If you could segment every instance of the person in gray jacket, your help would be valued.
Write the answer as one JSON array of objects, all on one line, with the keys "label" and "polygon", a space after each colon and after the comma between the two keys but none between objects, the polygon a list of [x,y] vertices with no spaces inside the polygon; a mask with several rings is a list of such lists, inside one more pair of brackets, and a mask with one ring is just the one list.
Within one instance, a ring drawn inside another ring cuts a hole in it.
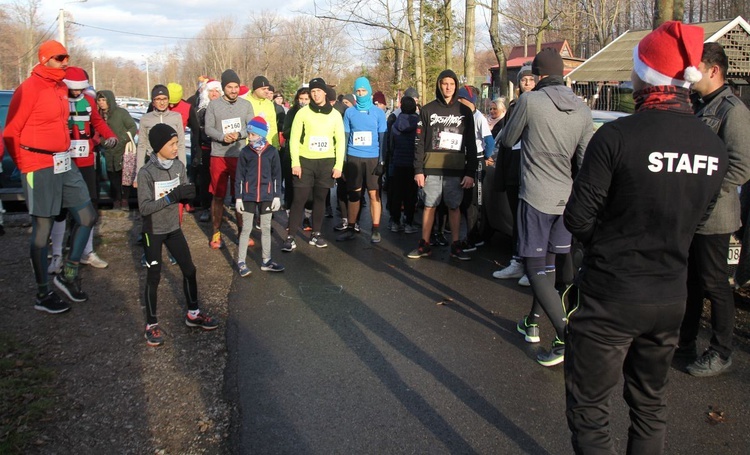
[{"label": "person in gray jacket", "polygon": [[[688,292],[686,310],[680,331],[679,346],[674,356],[680,362],[688,363],[687,370],[691,375],[701,377],[721,374],[731,366],[732,342],[735,319],[735,306],[733,292],[728,281],[727,254],[731,235],[740,228],[740,202],[737,188],[747,182],[750,176],[750,111],[725,83],[728,66],[728,59],[721,45],[717,43],[704,43],[701,61],[698,67],[703,77],[691,87],[695,92],[694,107],[697,116],[715,132],[726,144],[729,157],[729,166],[713,211],[703,225],[699,227],[690,246],[687,285]],[[711,315],[712,335],[709,348],[698,358],[696,343],[705,296],[711,302]]]},{"label": "person in gray jacket", "polygon": [[[183,164],[187,165],[185,148],[184,131],[182,124],[182,118],[180,114],[169,110],[169,93],[166,86],[159,84],[153,87],[151,95],[153,110],[143,115],[140,120],[138,135],[139,139],[136,151],[136,176],[145,162],[147,157],[154,151],[149,140],[149,131],[157,124],[166,124],[172,127],[177,132],[178,142],[178,158]],[[138,187],[136,180],[134,187]]]},{"label": "person in gray jacket", "polygon": [[532,73],[540,79],[534,90],[520,97],[505,127],[500,134],[502,146],[510,148],[522,138],[518,221],[519,225],[519,255],[524,258],[526,272],[532,287],[534,297],[531,312],[518,323],[517,328],[527,342],[535,343],[540,341],[537,321],[543,308],[557,332],[549,353],[539,353],[536,361],[545,366],[556,365],[564,361],[564,332],[567,315],[555,286],[555,256],[570,252],[572,237],[563,224],[562,215],[571,191],[573,180],[573,158],[581,165],[584,151],[593,133],[593,124],[590,110],[563,82],[563,62],[558,52],[551,48],[546,48],[536,55],[532,64]]},{"label": "person in gray jacket", "polygon": [[[221,74],[221,82],[223,95],[209,103],[205,115],[205,133],[211,140],[210,174],[211,178],[209,190],[213,196],[211,208],[213,229],[212,236],[209,245],[212,249],[219,249],[225,246],[220,233],[224,207],[223,200],[226,195],[229,179],[235,176],[238,158],[247,137],[246,125],[254,117],[253,108],[250,102],[243,98],[239,98],[240,80],[235,71],[228,69]],[[242,231],[242,216],[237,216],[237,230]]]},{"label": "person in gray jacket", "polygon": [[147,274],[145,292],[146,324],[145,337],[149,346],[160,346],[163,340],[156,316],[157,302],[157,294],[161,273],[162,245],[165,245],[178,264],[183,275],[183,287],[188,309],[185,319],[186,326],[208,330],[212,330],[218,327],[218,321],[201,312],[198,305],[196,271],[186,239],[180,227],[178,205],[180,201],[192,200],[195,196],[195,186],[188,182],[186,167],[178,158],[178,135],[174,128],[165,124],[156,124],[149,132],[148,141],[156,151],[151,154],[149,162],[142,167],[138,174],[138,203],[140,212],[143,218],[143,243],[147,267]]}]

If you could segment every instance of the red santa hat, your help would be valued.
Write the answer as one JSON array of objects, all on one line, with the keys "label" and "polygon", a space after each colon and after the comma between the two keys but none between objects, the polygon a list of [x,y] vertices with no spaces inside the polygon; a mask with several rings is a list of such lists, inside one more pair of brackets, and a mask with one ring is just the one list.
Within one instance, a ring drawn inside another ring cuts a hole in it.
[{"label": "red santa hat", "polygon": [[86,73],[82,68],[69,66],[66,70],[65,77],[63,81],[70,90],[83,90],[88,88],[90,84],[89,85],[88,77]]},{"label": "red santa hat", "polygon": [[668,21],[644,37],[634,49],[634,70],[641,80],[651,85],[672,85],[688,88],[692,84],[698,81],[703,77],[697,67],[701,60],[704,37],[704,31],[701,27],[684,24],[678,21]]}]

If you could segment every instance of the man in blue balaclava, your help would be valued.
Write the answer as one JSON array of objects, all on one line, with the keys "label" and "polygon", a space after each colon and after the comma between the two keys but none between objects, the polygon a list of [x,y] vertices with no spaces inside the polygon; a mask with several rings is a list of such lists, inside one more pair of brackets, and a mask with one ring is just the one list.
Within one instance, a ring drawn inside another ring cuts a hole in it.
[{"label": "man in blue balaclava", "polygon": [[[359,77],[354,84],[355,105],[347,109],[343,117],[347,148],[346,159],[343,171],[346,180],[348,196],[348,220],[356,220],[359,213],[363,184],[367,187],[371,203],[372,229],[370,241],[375,244],[380,242],[379,224],[382,210],[379,189],[379,179],[383,172],[383,162],[385,142],[384,137],[387,127],[386,117],[383,111],[374,105],[372,99],[372,90],[369,80],[365,77]],[[353,222],[347,230],[336,239],[341,241],[355,239],[356,232]]]}]

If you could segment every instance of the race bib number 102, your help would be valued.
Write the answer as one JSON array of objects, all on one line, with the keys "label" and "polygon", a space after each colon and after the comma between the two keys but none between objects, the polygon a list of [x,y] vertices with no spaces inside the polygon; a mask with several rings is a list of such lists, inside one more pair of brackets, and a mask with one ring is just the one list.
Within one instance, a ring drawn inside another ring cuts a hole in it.
[{"label": "race bib number 102", "polygon": [[308,145],[309,151],[320,152],[327,152],[330,147],[330,143],[331,139],[327,137],[321,136],[311,136]]}]

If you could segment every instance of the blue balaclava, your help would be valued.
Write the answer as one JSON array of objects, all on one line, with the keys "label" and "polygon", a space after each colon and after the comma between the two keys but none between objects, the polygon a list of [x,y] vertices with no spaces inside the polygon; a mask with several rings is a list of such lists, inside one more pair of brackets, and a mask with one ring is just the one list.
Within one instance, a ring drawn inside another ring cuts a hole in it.
[{"label": "blue balaclava", "polygon": [[[364,111],[368,110],[373,106],[372,97],[372,89],[369,80],[365,77],[360,77],[355,80],[354,87],[354,95],[356,99],[356,106],[357,110]],[[368,91],[365,96],[361,96],[357,95],[356,90],[363,88]]]}]

